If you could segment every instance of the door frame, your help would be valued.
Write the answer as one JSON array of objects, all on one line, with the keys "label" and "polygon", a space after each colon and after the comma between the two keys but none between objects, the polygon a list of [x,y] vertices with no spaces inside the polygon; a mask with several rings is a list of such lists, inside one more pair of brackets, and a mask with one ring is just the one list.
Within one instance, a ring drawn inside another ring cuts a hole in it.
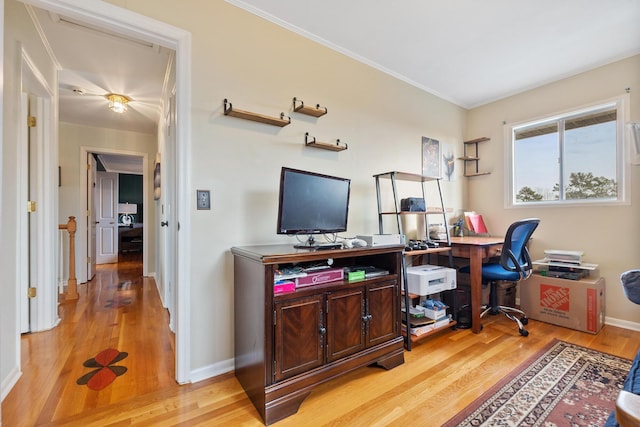
[{"label": "door frame", "polygon": [[[58,161],[57,108],[53,102],[55,91],[50,87],[24,47],[20,46],[21,55],[20,90],[26,91],[35,97],[35,109],[38,122],[36,129],[36,145],[35,162],[38,166],[35,171],[30,172],[25,147],[20,147],[20,156],[21,180],[26,180],[30,173],[35,180],[35,194],[32,198],[37,202],[36,237],[31,240],[37,242],[36,247],[29,249],[28,229],[26,224],[29,219],[24,205],[19,204],[17,217],[19,221],[19,236],[16,249],[18,254],[19,264],[17,282],[18,290],[17,294],[20,317],[25,308],[22,302],[26,296],[21,291],[21,285],[29,276],[29,250],[34,254],[36,262],[35,269],[37,295],[29,301],[29,324],[31,332],[48,330],[56,326],[60,321],[57,311],[57,285],[58,223],[57,173]],[[18,123],[19,134],[27,131],[26,123]],[[19,191],[24,193],[26,186]],[[29,139],[21,137],[21,141]]]},{"label": "door frame", "polygon": [[[145,207],[143,210],[143,223],[145,226],[143,229],[143,276],[149,276],[148,266],[150,257],[149,246],[148,229],[147,224],[151,225],[149,222],[149,213],[152,203],[148,202],[149,194],[150,179],[148,153],[114,149],[85,146],[80,146],[80,164],[82,165],[87,163],[88,154],[106,154],[142,157],[143,167],[143,203]],[[88,243],[90,230],[86,220],[88,218],[85,214],[84,218],[79,218],[77,227],[78,245],[77,251],[80,255],[79,260],[81,261],[76,263],[77,269],[81,268],[78,274],[78,282],[83,282],[88,280],[88,264],[82,254],[89,256],[89,252]],[[88,205],[88,191],[94,191],[88,183],[87,169],[84,167],[80,167],[80,206],[84,207]],[[97,244],[94,240],[93,245]]]},{"label": "door frame", "polygon": [[177,184],[175,190],[177,228],[176,255],[175,259],[166,261],[174,263],[177,280],[176,287],[176,328],[175,332],[176,348],[176,381],[181,384],[191,382],[190,303],[191,297],[190,280],[191,274],[188,262],[191,252],[191,222],[188,208],[191,204],[190,196],[191,180],[190,172],[191,139],[191,33],[187,31],[117,6],[98,0],[18,0],[27,4],[64,15],[77,20],[91,24],[109,31],[152,42],[174,50],[176,54],[176,113],[177,117],[176,140],[177,149],[176,170]]}]

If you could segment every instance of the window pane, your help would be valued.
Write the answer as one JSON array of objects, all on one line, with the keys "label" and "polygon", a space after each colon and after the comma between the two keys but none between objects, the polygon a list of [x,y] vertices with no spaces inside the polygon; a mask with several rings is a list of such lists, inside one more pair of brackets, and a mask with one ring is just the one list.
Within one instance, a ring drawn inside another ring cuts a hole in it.
[{"label": "window pane", "polygon": [[559,181],[560,171],[558,162],[559,150],[557,123],[547,124],[515,131],[514,154],[514,181],[515,197],[517,202],[526,202],[556,200],[559,192],[553,190]]},{"label": "window pane", "polygon": [[616,177],[616,131],[615,110],[611,114],[601,113],[594,119],[594,114],[576,119],[566,120],[564,138],[564,157],[563,180],[566,199],[599,199],[616,198],[617,194]]}]

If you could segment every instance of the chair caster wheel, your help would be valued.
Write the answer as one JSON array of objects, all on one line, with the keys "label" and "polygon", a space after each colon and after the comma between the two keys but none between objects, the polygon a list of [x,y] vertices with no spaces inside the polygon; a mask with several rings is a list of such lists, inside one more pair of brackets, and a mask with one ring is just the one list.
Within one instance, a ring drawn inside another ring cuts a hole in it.
[{"label": "chair caster wheel", "polygon": [[525,337],[529,335],[529,332],[528,331],[524,329],[520,329],[519,331],[520,335],[521,335]]},{"label": "chair caster wheel", "polygon": [[527,325],[528,323],[528,319],[527,317],[523,317],[521,318],[521,322],[523,325]]}]

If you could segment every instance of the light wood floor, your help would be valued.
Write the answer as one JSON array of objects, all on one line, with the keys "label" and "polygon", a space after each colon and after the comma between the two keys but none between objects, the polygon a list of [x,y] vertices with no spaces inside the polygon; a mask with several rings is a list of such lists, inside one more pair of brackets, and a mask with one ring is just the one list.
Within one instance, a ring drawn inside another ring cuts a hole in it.
[{"label": "light wood floor", "polygon": [[[80,300],[60,306],[61,325],[50,331],[27,335],[22,338],[23,375],[2,404],[2,420],[4,426],[63,425],[67,426],[190,425],[261,426],[261,419],[232,373],[190,385],[180,386],[175,383],[173,338],[167,327],[168,317],[160,303],[153,280],[141,277],[141,265],[134,263],[120,263],[118,268],[102,267],[94,281],[80,287]],[[480,335],[466,330],[446,331],[414,346],[413,351],[405,353],[405,364],[389,371],[372,367],[362,368],[317,387],[303,403],[298,413],[275,424],[279,426],[438,426],[462,409],[525,360],[556,338],[630,359],[634,357],[640,344],[640,333],[606,325],[599,334],[593,335],[530,320],[528,337],[521,337],[513,323],[501,316],[488,318]],[[89,371],[82,363],[109,347],[128,352],[128,357],[117,364],[128,367],[128,371],[103,390],[97,392],[76,384],[76,380]],[[123,303],[119,309],[113,302]]]}]

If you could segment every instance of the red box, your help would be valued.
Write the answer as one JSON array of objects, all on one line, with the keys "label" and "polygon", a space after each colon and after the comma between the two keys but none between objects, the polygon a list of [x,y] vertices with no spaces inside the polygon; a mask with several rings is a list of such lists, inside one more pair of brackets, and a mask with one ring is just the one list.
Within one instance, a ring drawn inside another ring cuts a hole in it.
[{"label": "red box", "polygon": [[273,290],[274,294],[278,294],[288,292],[294,291],[296,287],[296,286],[295,282],[287,280],[288,281],[282,281],[274,284],[274,288]]},{"label": "red box", "polygon": [[529,279],[521,282],[520,288],[520,307],[530,318],[590,333],[598,333],[604,324],[605,306],[605,283],[602,277],[587,277],[580,280],[572,280],[541,276],[534,273]]},{"label": "red box", "polygon": [[328,268],[330,269],[325,269],[308,273],[306,276],[302,277],[296,278],[296,283],[298,287],[310,286],[315,285],[336,281],[343,280],[344,276],[344,272],[342,268]]}]

